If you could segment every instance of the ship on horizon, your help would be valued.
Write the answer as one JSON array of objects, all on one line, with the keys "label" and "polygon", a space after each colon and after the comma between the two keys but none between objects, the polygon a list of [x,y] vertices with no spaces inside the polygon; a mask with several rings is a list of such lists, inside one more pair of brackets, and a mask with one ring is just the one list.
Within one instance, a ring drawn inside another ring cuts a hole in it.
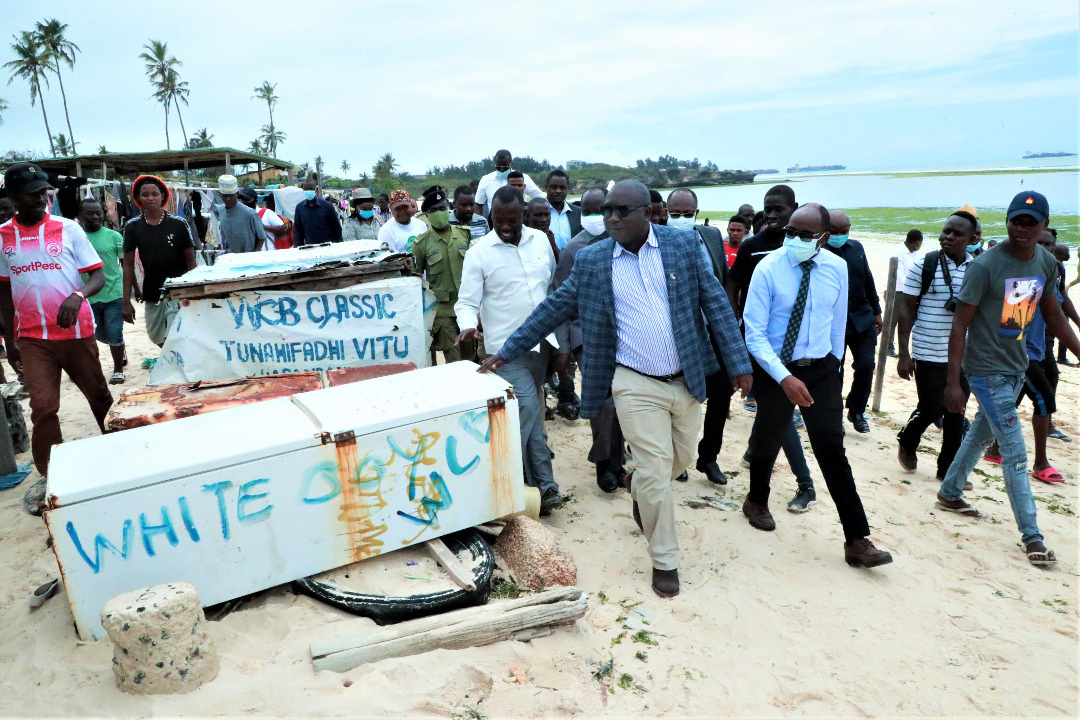
[{"label": "ship on horizon", "polygon": [[787,173],[802,172],[828,171],[837,170],[843,170],[847,167],[843,165],[820,165],[802,166],[797,163],[796,165],[787,168]]},{"label": "ship on horizon", "polygon": [[1046,158],[1067,157],[1076,156],[1078,153],[1066,152],[1043,152],[1033,153],[1029,152],[1023,156],[1023,159],[1037,159]]}]

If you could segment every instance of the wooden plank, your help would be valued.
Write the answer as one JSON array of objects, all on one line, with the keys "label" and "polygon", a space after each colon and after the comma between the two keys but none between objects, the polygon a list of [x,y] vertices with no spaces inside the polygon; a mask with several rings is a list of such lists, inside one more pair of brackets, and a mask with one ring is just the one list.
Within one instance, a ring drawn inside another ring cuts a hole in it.
[{"label": "wooden plank", "polygon": [[472,574],[457,558],[439,537],[426,542],[427,550],[441,565],[454,582],[463,589],[472,592],[476,590],[476,586],[473,581]]},{"label": "wooden plank", "polygon": [[[577,599],[521,608],[501,615],[493,619],[481,618],[389,641],[343,651],[313,660],[315,671],[328,670],[342,672],[364,664],[384,659],[418,654],[436,649],[458,649],[483,645],[515,637],[517,633],[528,629],[570,624],[585,614],[588,604],[587,598],[583,596]],[[535,637],[535,633],[528,633],[525,638]]]},{"label": "wooden plank", "polygon": [[408,274],[410,264],[402,260],[393,260],[388,262],[326,267],[322,266],[306,270],[249,277],[211,283],[183,284],[169,285],[168,290],[170,296],[176,299],[193,299],[223,296],[236,292],[275,287],[279,289],[313,282],[343,278],[355,279],[355,282],[369,282],[388,277],[395,277]]},{"label": "wooden plank", "polygon": [[511,600],[495,602],[487,605],[463,609],[443,614],[404,622],[388,627],[382,627],[311,643],[311,655],[316,658],[363,646],[385,642],[443,627],[480,618],[492,619],[508,612],[535,605],[570,600],[576,600],[582,596],[582,591],[575,587],[557,588]]},{"label": "wooden plank", "polygon": [[[872,409],[875,413],[880,411],[884,377],[891,334],[883,331],[879,336],[879,342],[873,392]],[[895,292],[897,271],[898,271],[898,259],[894,255],[889,262],[889,272],[885,295],[886,301],[885,313],[883,319],[883,327],[886,331],[893,326],[893,321],[898,311]]]}]

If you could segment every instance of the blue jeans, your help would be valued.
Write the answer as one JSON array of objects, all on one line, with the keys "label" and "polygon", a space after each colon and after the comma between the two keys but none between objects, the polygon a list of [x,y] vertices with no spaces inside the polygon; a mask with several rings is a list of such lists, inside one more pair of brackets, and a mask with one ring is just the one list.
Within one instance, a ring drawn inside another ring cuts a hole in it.
[{"label": "blue jeans", "polygon": [[550,451],[543,434],[543,415],[541,411],[541,398],[538,394],[538,386],[543,393],[542,384],[546,363],[541,353],[530,351],[507,363],[494,372],[512,385],[518,403],[522,457],[524,465],[526,485],[538,488],[542,495],[550,490],[559,491],[553,476]]},{"label": "blue jeans", "polygon": [[1011,375],[1000,374],[983,376],[968,375],[968,383],[978,405],[978,411],[940,487],[940,495],[947,500],[960,500],[965,482],[993,439],[997,439],[1002,459],[1001,464],[1007,492],[1016,522],[1024,545],[1044,540],[1036,525],[1036,508],[1027,471],[1027,458],[1021,423],[1016,412],[1016,399],[1024,383],[1025,374]]}]

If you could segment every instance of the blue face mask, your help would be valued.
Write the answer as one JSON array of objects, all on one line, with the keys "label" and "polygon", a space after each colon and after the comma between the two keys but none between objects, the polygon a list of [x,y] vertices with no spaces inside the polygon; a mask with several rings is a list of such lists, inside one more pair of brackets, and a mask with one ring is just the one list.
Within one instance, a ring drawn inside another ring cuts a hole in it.
[{"label": "blue face mask", "polygon": [[689,230],[693,230],[696,223],[696,217],[669,217],[667,224],[670,227],[674,227],[678,229]]},{"label": "blue face mask", "polygon": [[827,242],[830,246],[837,249],[843,246],[848,240],[849,236],[848,234],[838,235],[830,235]]},{"label": "blue face mask", "polygon": [[366,219],[371,219],[374,215],[374,210],[358,210],[358,214],[361,218]]},{"label": "blue face mask", "polygon": [[805,241],[795,237],[785,237],[784,246],[787,252],[798,262],[806,261],[818,253],[817,242],[813,239]]},{"label": "blue face mask", "polygon": [[496,178],[500,181],[506,181],[511,170],[507,169],[506,171],[496,171]]},{"label": "blue face mask", "polygon": [[310,201],[316,198],[316,190],[305,190],[304,193],[306,200]]},{"label": "blue face mask", "polygon": [[982,242],[971,245],[967,245],[966,248],[967,253],[975,253],[981,248]]}]

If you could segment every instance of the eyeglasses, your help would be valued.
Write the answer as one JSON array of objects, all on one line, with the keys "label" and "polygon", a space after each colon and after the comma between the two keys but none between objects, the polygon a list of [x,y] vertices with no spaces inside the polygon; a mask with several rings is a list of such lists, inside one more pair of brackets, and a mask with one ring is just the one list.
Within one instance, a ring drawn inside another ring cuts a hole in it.
[{"label": "eyeglasses", "polygon": [[620,218],[625,218],[632,212],[649,206],[647,205],[628,206],[626,205],[608,206],[606,205],[601,207],[601,213],[604,218],[607,219],[611,218],[613,214],[618,216]]},{"label": "eyeglasses", "polygon": [[799,238],[800,240],[808,242],[812,240],[820,239],[825,233],[825,231],[816,234],[810,231],[799,231],[787,226],[783,232],[786,237],[793,238]]},{"label": "eyeglasses", "polygon": [[696,217],[696,212],[688,212],[680,214],[681,213],[674,213],[669,211],[669,218],[677,219],[678,218],[683,218],[690,219]]}]

